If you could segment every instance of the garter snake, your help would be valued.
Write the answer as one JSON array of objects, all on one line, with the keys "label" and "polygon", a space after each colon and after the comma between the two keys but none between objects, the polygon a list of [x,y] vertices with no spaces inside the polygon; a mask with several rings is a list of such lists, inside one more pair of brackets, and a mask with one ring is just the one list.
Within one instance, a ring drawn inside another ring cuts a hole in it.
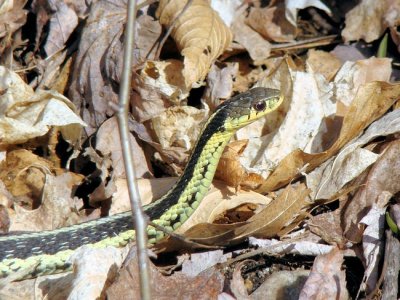
[{"label": "garter snake", "polygon": [[[277,109],[283,100],[279,90],[258,87],[233,97],[219,105],[206,123],[183,173],[174,186],[163,197],[144,207],[144,211],[154,223],[164,227],[170,231],[177,229],[196,209],[207,192],[212,180],[221,155],[226,145],[232,136],[237,130]],[[134,239],[134,232],[130,212],[126,212],[71,226],[49,231],[24,233],[17,235],[0,236],[0,278],[6,277],[16,272],[23,273],[18,280],[35,277],[41,275],[63,272],[71,268],[68,259],[77,248],[86,245],[97,248],[109,246],[123,247]],[[164,238],[164,232],[149,226],[147,230],[150,245]]]}]

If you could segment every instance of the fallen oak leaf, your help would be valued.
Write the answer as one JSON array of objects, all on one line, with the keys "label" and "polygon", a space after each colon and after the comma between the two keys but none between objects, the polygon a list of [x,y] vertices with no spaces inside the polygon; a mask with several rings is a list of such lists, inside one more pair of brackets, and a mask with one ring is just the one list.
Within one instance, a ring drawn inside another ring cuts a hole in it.
[{"label": "fallen oak leaf", "polygon": [[232,40],[232,35],[229,29],[221,19],[217,12],[212,9],[208,1],[202,0],[194,0],[183,10],[188,1],[174,0],[161,0],[156,14],[159,18],[161,24],[167,27],[172,27],[171,35],[175,41],[184,59],[184,68],[182,72],[186,87],[189,90],[195,83],[204,79],[212,63],[230,44]]}]

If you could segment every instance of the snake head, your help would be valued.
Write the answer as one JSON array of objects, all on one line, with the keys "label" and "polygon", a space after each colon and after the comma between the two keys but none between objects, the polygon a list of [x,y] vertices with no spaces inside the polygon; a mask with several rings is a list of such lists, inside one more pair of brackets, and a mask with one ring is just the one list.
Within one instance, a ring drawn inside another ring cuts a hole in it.
[{"label": "snake head", "polygon": [[224,115],[225,120],[223,126],[223,130],[230,131],[235,131],[245,126],[277,109],[283,101],[283,96],[279,90],[270,88],[256,87],[244,93],[239,94],[224,102],[217,108],[216,112]]}]

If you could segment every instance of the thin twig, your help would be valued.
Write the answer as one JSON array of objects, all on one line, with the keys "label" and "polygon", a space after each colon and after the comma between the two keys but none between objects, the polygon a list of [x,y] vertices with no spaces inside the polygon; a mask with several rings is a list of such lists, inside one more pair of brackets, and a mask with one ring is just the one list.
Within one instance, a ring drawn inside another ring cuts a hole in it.
[{"label": "thin twig", "polygon": [[128,116],[130,91],[131,87],[131,77],[133,58],[133,47],[135,27],[136,7],[136,0],[129,0],[127,10],[127,21],[125,37],[124,54],[124,62],[119,98],[119,105],[118,114],[119,128],[126,175],[128,183],[128,188],[136,233],[136,241],[138,256],[138,261],[140,277],[141,299],[150,300],[151,298],[150,288],[149,261],[147,254],[147,233],[146,235],[147,222],[141,207],[141,203],[133,164],[132,150],[129,141]]}]

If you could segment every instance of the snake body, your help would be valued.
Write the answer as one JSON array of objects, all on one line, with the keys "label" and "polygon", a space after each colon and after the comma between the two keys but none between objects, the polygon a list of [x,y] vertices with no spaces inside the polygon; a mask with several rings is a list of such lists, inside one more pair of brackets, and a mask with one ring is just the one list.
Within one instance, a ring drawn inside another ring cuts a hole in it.
[{"label": "snake body", "polygon": [[[246,92],[233,97],[218,106],[205,125],[182,175],[166,195],[143,208],[145,212],[153,223],[163,226],[166,230],[173,231],[182,225],[196,209],[208,191],[221,155],[226,145],[237,130],[275,110],[283,100],[278,90],[265,88],[254,88]],[[49,231],[27,233],[15,235],[0,236],[0,278],[8,276],[17,272],[21,274],[18,280],[66,271],[70,269],[71,265],[68,260],[72,253],[78,248],[84,245],[88,245],[95,248],[110,246],[123,247],[133,240],[135,236],[132,221],[131,212],[127,212],[71,226]],[[149,225],[147,230],[149,244],[153,244],[165,237],[163,232]]]}]

